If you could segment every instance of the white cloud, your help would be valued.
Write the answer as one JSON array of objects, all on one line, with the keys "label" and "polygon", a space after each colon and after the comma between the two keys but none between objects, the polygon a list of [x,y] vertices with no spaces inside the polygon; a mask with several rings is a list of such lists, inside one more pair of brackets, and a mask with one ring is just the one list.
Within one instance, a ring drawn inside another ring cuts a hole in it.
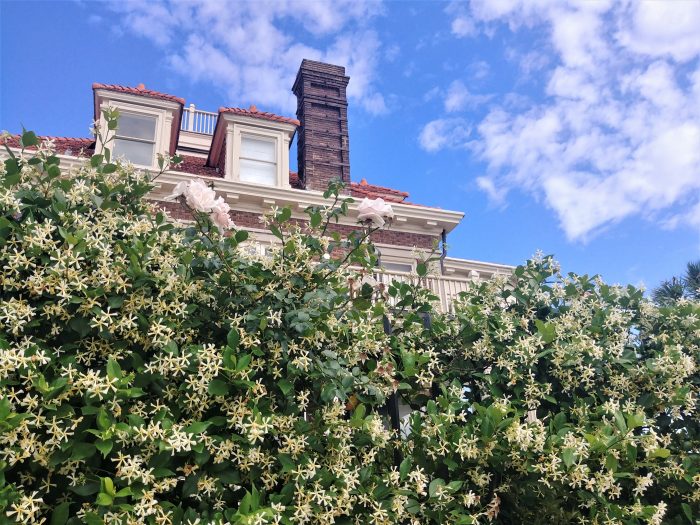
[{"label": "white cloud", "polygon": [[700,2],[691,0],[687,1],[676,0],[663,2],[653,1],[637,2],[632,11],[632,16],[620,19],[620,27],[617,37],[622,44],[629,49],[644,56],[669,56],[678,61],[685,61],[695,58],[700,52]]},{"label": "white cloud", "polygon": [[426,124],[419,135],[419,143],[422,148],[429,152],[435,152],[445,148],[449,148],[466,147],[468,139],[471,133],[471,127],[464,119],[458,118],[447,118],[434,120]]},{"label": "white cloud", "polygon": [[464,16],[458,16],[452,20],[451,30],[453,34],[459,37],[464,37],[473,36],[478,34],[477,28],[471,18]]},{"label": "white cloud", "polygon": [[461,111],[467,108],[476,107],[483,104],[491,98],[491,95],[479,95],[471,93],[461,81],[455,80],[449,86],[444,102],[444,107],[447,112],[454,112]]},{"label": "white cloud", "polygon": [[194,0],[186,2],[163,0],[148,2],[132,0],[110,3],[110,7],[119,13],[122,29],[149,39],[165,49],[170,66],[180,74],[193,80],[213,84],[227,96],[226,103],[234,105],[257,104],[263,109],[280,110],[288,114],[295,110],[295,102],[290,90],[302,57],[344,65],[351,79],[348,89],[348,97],[370,113],[379,114],[388,111],[376,84],[377,69],[381,48],[377,34],[369,25],[370,21],[382,12],[384,6],[379,2],[354,0],[302,2],[291,0],[245,2],[221,2],[217,0]]},{"label": "white cloud", "polygon": [[[488,172],[476,180],[479,187],[493,200],[501,203],[512,188],[526,190],[554,211],[569,240],[584,240],[628,217],[643,217],[661,224],[700,226],[700,89],[700,39],[696,28],[700,27],[700,3],[679,1],[571,2],[543,0],[473,0],[467,13],[480,29],[505,23],[511,31],[531,30],[545,38],[546,45],[513,53],[524,73],[543,68],[539,74],[546,79],[544,90],[530,106],[514,107],[505,101],[493,108],[477,126],[469,146],[487,163]],[[428,141],[434,148],[449,147],[449,142]],[[452,17],[464,16],[464,10]]]}]

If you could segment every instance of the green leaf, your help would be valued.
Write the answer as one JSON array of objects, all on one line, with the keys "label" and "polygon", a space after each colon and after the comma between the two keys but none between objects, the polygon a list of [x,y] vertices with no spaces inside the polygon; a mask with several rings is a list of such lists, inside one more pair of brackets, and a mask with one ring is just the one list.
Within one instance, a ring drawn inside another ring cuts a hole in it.
[{"label": "green leaf", "polygon": [[627,432],[627,427],[625,419],[621,412],[617,411],[614,415],[615,423],[620,432],[625,433]]},{"label": "green leaf", "polygon": [[77,443],[73,445],[71,458],[74,460],[86,459],[94,455],[96,451],[95,445],[90,443]]},{"label": "green leaf", "polygon": [[670,450],[665,448],[658,448],[656,449],[650,453],[650,457],[657,458],[666,458],[670,456]]},{"label": "green leaf", "polygon": [[633,429],[638,428],[644,426],[645,419],[643,414],[629,414],[626,419],[628,428]]},{"label": "green leaf", "polygon": [[283,239],[283,236],[280,230],[277,226],[273,225],[270,225],[269,228],[271,233],[276,237],[280,239]]},{"label": "green leaf", "polygon": [[431,498],[436,496],[436,495],[438,488],[445,485],[445,481],[443,479],[439,478],[435,478],[430,482],[428,490],[429,495]]},{"label": "green leaf", "polygon": [[556,333],[554,325],[550,323],[546,323],[536,318],[535,322],[538,332],[545,344],[551,343],[555,339]]},{"label": "green leaf", "polygon": [[285,207],[280,210],[280,211],[277,218],[279,222],[286,222],[291,218],[292,212],[290,207]]},{"label": "green leaf", "polygon": [[117,494],[112,480],[108,477],[102,477],[101,480],[101,491],[113,497]]},{"label": "green leaf", "polygon": [[695,522],[693,519],[693,515],[691,507],[686,503],[681,503],[682,508],[685,515],[688,519],[691,524],[694,524]]},{"label": "green leaf", "polygon": [[88,483],[76,487],[68,486],[68,489],[77,494],[81,496],[88,496],[99,492],[100,483],[94,482],[88,482]]},{"label": "green leaf", "polygon": [[279,380],[277,383],[284,396],[287,396],[294,388],[294,387],[293,383],[288,380],[283,378],[283,379]]},{"label": "green leaf", "polygon": [[418,276],[423,277],[427,275],[427,266],[425,263],[421,262],[417,264],[416,269]]},{"label": "green leaf", "polygon": [[222,380],[218,379],[214,379],[209,383],[208,388],[208,394],[215,396],[226,396],[229,392],[229,384]]},{"label": "green leaf", "polygon": [[400,477],[402,481],[405,480],[410,470],[412,465],[412,461],[410,457],[406,457],[401,463],[399,469]]},{"label": "green leaf", "polygon": [[90,162],[91,167],[95,167],[99,166],[102,162],[104,158],[104,156],[100,154],[96,154],[91,157]]},{"label": "green leaf", "polygon": [[67,521],[69,517],[69,513],[70,503],[66,501],[54,507],[51,517],[50,525],[64,525]]},{"label": "green leaf", "polygon": [[38,137],[36,135],[33,131],[23,131],[21,138],[21,143],[23,147],[26,147],[38,145],[39,143]]},{"label": "green leaf", "polygon": [[100,408],[97,414],[97,418],[96,419],[99,430],[105,430],[111,427],[112,422],[104,408]]},{"label": "green leaf", "polygon": [[95,443],[95,447],[99,450],[104,458],[110,453],[113,447],[113,442],[110,440],[97,440]]},{"label": "green leaf", "polygon": [[569,468],[573,465],[575,457],[575,454],[574,449],[570,448],[566,448],[562,451],[561,456],[562,460],[566,466],[568,468]]},{"label": "green leaf", "polygon": [[205,431],[210,424],[207,420],[206,422],[196,422],[188,426],[184,431],[191,434],[199,434]]},{"label": "green leaf", "polygon": [[242,371],[246,369],[250,365],[252,358],[253,357],[249,354],[243,354],[238,357],[236,365],[236,371]]},{"label": "green leaf", "polygon": [[102,506],[111,506],[113,502],[113,497],[110,495],[102,492],[97,495],[96,502],[96,504]]},{"label": "green leaf", "polygon": [[227,336],[227,344],[231,349],[236,350],[238,347],[240,340],[240,336],[236,328],[230,330]]},{"label": "green leaf", "polygon": [[121,368],[117,361],[113,358],[109,358],[106,366],[107,374],[110,379],[119,379],[122,377],[122,373]]},{"label": "green leaf", "polygon": [[8,399],[3,397],[0,401],[0,421],[4,420],[8,417],[11,412],[11,407],[10,403]]}]

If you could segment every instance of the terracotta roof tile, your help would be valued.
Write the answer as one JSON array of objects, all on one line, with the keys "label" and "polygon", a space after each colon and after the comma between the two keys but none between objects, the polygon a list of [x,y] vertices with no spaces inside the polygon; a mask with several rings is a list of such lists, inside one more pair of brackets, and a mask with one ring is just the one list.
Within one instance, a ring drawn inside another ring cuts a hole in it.
[{"label": "terracotta roof tile", "polygon": [[[57,154],[87,157],[94,153],[95,144],[95,140],[91,138],[52,137],[50,136],[39,136],[39,141],[50,140],[54,141],[55,151]],[[10,147],[15,148],[20,148],[19,141],[21,135],[10,135],[4,141],[0,140],[0,144],[5,144]],[[38,149],[35,145],[26,149]]]},{"label": "terracotta roof tile", "polygon": [[140,84],[136,87],[132,87],[119,85],[114,85],[98,83],[92,83],[93,90],[97,89],[101,89],[118,92],[137,95],[146,96],[153,98],[175,102],[184,105],[185,101],[183,98],[172,95],[159,92],[145,88],[144,84]]},{"label": "terracotta roof tile", "polygon": [[230,107],[223,107],[219,108],[219,113],[228,113],[255,118],[279,122],[300,126],[300,122],[296,119],[258,110],[256,106],[251,105],[249,109]]},{"label": "terracotta roof tile", "polygon": [[223,174],[218,171],[216,167],[211,167],[206,165],[207,159],[199,157],[187,155],[178,155],[183,158],[183,162],[177,166],[173,166],[172,169],[176,171],[210,177],[215,177],[222,178]]},{"label": "terracotta roof tile", "polygon": [[389,202],[405,202],[405,199],[409,197],[409,193],[389,188],[370,184],[363,178],[360,183],[350,182],[350,191],[353,196],[372,198],[381,198]]}]

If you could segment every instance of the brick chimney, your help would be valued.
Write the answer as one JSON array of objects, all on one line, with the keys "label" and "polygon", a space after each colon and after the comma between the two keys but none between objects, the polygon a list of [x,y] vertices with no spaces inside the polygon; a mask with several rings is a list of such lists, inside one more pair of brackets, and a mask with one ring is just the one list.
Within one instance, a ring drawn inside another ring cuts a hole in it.
[{"label": "brick chimney", "polygon": [[350,183],[349,144],[346,89],[349,79],[345,74],[344,67],[303,59],[292,90],[297,98],[297,117],[301,124],[298,134],[298,167],[300,180],[306,189],[324,191],[331,180],[340,179],[347,183]]}]

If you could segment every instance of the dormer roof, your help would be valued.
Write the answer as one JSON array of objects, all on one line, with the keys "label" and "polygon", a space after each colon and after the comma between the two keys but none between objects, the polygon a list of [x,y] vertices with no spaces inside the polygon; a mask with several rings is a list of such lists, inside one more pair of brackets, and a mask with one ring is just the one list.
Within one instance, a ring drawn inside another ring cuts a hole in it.
[{"label": "dormer roof", "polygon": [[145,88],[144,83],[134,87],[110,84],[94,83],[92,85],[93,90],[100,89],[135,95],[151,97],[156,99],[165,100],[178,103],[184,106],[185,102],[183,98]]},{"label": "dormer roof", "polygon": [[293,118],[277,115],[273,113],[263,111],[259,111],[255,105],[251,105],[249,109],[246,109],[234,107],[219,107],[219,113],[225,113],[232,114],[266,120],[275,122],[279,122],[293,125],[298,127],[300,124],[299,120]]}]

